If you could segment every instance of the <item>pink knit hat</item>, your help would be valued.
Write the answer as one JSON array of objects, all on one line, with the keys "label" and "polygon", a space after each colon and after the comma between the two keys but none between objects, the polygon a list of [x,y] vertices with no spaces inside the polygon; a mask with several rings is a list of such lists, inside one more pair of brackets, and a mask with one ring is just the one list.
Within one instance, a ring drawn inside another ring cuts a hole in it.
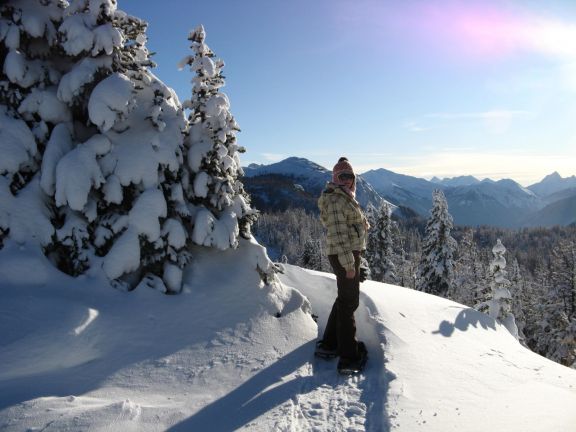
[{"label": "pink knit hat", "polygon": [[351,165],[346,157],[341,157],[338,161],[338,163],[334,166],[333,170],[332,179],[333,183],[340,185],[345,185],[339,177],[343,174],[349,174],[354,176],[354,181],[350,189],[351,195],[355,195],[356,185],[355,173]]}]

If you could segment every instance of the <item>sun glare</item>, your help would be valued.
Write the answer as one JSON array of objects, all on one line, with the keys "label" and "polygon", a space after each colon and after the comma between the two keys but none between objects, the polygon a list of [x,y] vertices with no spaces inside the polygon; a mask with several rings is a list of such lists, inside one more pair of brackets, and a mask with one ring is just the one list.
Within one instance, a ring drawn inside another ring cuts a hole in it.
[{"label": "sun glare", "polygon": [[469,7],[455,7],[452,11],[444,10],[444,23],[442,27],[452,34],[448,35],[459,45],[478,54],[493,56],[502,56],[520,53],[529,53],[576,58],[576,25],[553,19],[501,10],[494,7],[489,8]]}]

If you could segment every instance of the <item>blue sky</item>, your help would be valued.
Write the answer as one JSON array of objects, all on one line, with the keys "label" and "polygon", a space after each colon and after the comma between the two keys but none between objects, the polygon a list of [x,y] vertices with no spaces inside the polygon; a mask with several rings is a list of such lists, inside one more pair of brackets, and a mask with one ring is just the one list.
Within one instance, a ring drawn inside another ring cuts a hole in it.
[{"label": "blue sky", "polygon": [[234,115],[242,130],[237,139],[248,149],[242,157],[242,163],[271,163],[289,156],[305,157],[330,169],[340,155],[347,155],[359,173],[377,167],[419,177],[473,175],[479,178],[512,178],[526,186],[557,170],[564,177],[576,174],[576,0],[435,0],[166,0],[162,1],[120,0],[118,7],[149,22],[148,45],[158,66],[154,72],[184,100],[190,96],[192,74],[187,70],[178,71],[177,63],[189,53],[187,37],[189,30],[203,23],[207,33],[207,43],[225,63],[226,88]]}]

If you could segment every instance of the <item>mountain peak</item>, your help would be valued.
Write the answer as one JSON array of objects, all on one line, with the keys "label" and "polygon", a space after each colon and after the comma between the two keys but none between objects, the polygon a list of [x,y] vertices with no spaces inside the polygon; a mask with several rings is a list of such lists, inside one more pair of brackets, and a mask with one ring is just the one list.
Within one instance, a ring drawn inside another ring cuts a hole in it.
[{"label": "mountain peak", "polygon": [[547,175],[541,182],[541,183],[546,182],[553,182],[560,181],[563,179],[560,174],[556,171],[551,174]]},{"label": "mountain peak", "polygon": [[556,171],[548,175],[541,181],[528,187],[531,190],[540,196],[549,196],[555,193],[565,190],[572,189],[576,189],[576,176],[564,178]]}]

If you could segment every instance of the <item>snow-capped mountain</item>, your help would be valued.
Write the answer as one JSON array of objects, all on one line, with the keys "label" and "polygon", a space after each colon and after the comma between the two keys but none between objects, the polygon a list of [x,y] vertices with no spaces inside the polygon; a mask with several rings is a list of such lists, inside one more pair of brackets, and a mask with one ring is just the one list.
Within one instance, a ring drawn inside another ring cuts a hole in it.
[{"label": "snow-capped mountain", "polygon": [[467,186],[476,184],[480,182],[476,177],[472,176],[457,176],[459,177],[447,178],[442,178],[434,177],[429,181],[440,184],[444,186],[450,186],[454,187],[463,186]]},{"label": "snow-capped mountain", "polygon": [[467,176],[433,181],[395,173],[384,169],[379,169],[366,172],[362,176],[374,186],[375,190],[392,203],[409,207],[416,211],[423,217],[427,217],[432,204],[431,198],[433,189],[442,189],[447,199],[450,213],[457,225],[491,225],[505,227],[518,227],[523,225],[527,214],[531,214],[541,209],[545,204],[540,197],[530,190],[509,179],[495,181],[488,179],[480,181],[471,176]]},{"label": "snow-capped mountain", "polygon": [[[538,209],[541,204],[539,199],[534,193],[510,179],[495,181],[487,179],[481,181],[472,181],[473,177],[463,177],[458,180],[451,181],[452,179],[438,183],[415,177],[399,174],[383,169],[365,172],[362,176],[373,185],[376,191],[392,202],[410,207],[418,212],[423,216],[427,216],[431,205],[431,198],[433,189],[442,189],[447,199],[451,213],[454,217],[456,223],[464,225],[488,224],[498,223],[500,217],[513,220],[516,218],[505,216],[504,211],[512,209],[520,209],[525,212]],[[498,218],[490,218],[490,211],[497,211]],[[450,186],[450,184],[467,183],[460,186]],[[478,210],[478,217],[473,216]],[[506,221],[503,225],[511,225]]]},{"label": "snow-capped mountain", "polygon": [[[295,206],[303,207],[311,211],[317,211],[317,200],[322,190],[331,178],[331,171],[315,163],[303,158],[291,157],[282,161],[268,165],[260,165],[252,164],[244,168],[245,175],[243,182],[246,189],[251,195],[255,207],[260,210],[279,210]],[[376,190],[359,175],[357,186],[357,198],[360,204],[365,207],[370,203],[376,207],[380,206],[383,200]]]},{"label": "snow-capped mountain", "polygon": [[527,213],[532,213],[542,207],[542,202],[534,193],[512,180],[504,179],[499,181],[485,180],[474,185],[448,188],[444,190],[449,206],[450,212],[454,219],[455,223],[463,225],[490,225],[506,227],[517,227],[521,225]]},{"label": "snow-capped mountain", "polygon": [[254,267],[263,250],[256,244],[243,242],[238,250],[219,251],[197,247],[192,270],[186,273],[186,292],[169,297],[145,286],[129,293],[113,289],[105,278],[89,277],[73,278],[58,272],[37,249],[10,243],[0,251],[0,430],[6,432],[79,430],[120,432],[199,431],[340,431],[515,432],[571,431],[576,423],[576,371],[543,358],[521,346],[504,327],[485,314],[448,300],[401,287],[373,282],[362,283],[359,309],[356,314],[359,339],[364,340],[370,354],[365,372],[355,377],[339,377],[335,362],[313,358],[314,345],[324,326],[337,291],[333,275],[286,266],[279,282],[264,287]]},{"label": "snow-capped mountain", "polygon": [[421,215],[428,216],[428,212],[432,205],[432,192],[440,186],[424,179],[396,173],[382,168],[376,170],[372,170],[364,173],[360,176],[372,185],[373,187],[381,196],[394,204],[405,206],[411,208]]},{"label": "snow-capped mountain", "polygon": [[562,178],[558,172],[554,172],[543,179],[539,182],[532,185],[528,186],[528,190],[529,189],[539,196],[546,197],[558,192],[563,191],[569,189],[574,189],[574,193],[576,194],[576,176],[574,175],[570,177]]}]

